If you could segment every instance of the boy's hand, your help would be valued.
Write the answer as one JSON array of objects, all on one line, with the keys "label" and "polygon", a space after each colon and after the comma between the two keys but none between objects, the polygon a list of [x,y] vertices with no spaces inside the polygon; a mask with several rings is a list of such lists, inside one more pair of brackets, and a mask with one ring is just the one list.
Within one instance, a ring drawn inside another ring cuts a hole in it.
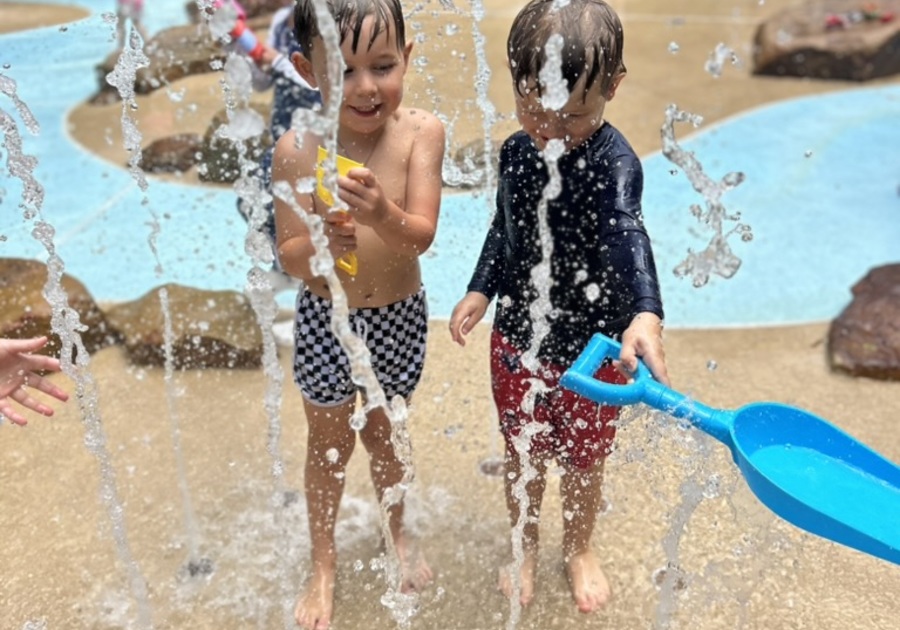
[{"label": "boy's hand", "polygon": [[373,226],[382,221],[387,213],[387,201],[381,186],[377,178],[369,168],[355,168],[350,170],[347,177],[338,177],[339,197],[348,207],[357,221],[362,225]]},{"label": "boy's hand", "polygon": [[324,230],[329,242],[329,251],[336,260],[348,253],[355,251],[357,248],[356,225],[355,221],[347,212],[341,211],[329,211],[325,213],[324,222],[325,220]]},{"label": "boy's hand", "polygon": [[453,309],[449,325],[450,333],[453,340],[461,346],[466,346],[465,338],[484,316],[489,305],[490,301],[484,294],[471,290]]},{"label": "boy's hand", "polygon": [[619,360],[615,363],[617,368],[629,377],[633,376],[637,369],[639,357],[645,363],[657,381],[667,386],[670,384],[665,361],[665,356],[662,339],[662,323],[657,315],[647,312],[642,312],[635,316],[631,323],[622,336],[622,346]]}]

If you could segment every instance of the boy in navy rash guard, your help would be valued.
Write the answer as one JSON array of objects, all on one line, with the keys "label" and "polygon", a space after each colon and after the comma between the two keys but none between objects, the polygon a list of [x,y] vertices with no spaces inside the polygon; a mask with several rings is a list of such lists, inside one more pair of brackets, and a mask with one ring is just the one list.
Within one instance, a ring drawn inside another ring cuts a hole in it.
[{"label": "boy in navy rash guard", "polygon": [[[538,552],[539,516],[549,460],[555,458],[565,471],[560,483],[563,506],[563,553],[573,597],[582,613],[602,607],[610,596],[610,587],[590,544],[601,497],[604,459],[611,448],[618,408],[598,405],[558,386],[559,378],[597,331],[622,339],[622,352],[617,366],[603,366],[596,377],[608,382],[625,382],[622,372],[633,373],[639,356],[661,383],[669,384],[661,338],[663,311],[651,246],[641,217],[642,171],[640,161],[624,137],[602,117],[607,101],[612,99],[626,71],[622,62],[623,27],[613,10],[601,0],[572,0],[563,7],[550,0],[532,0],[520,11],[511,28],[507,48],[521,130],[507,139],[501,151],[496,211],[466,295],[454,308],[449,326],[452,337],[459,345],[484,315],[493,296],[499,296],[491,339],[492,388],[506,445],[505,497],[513,528],[519,520],[520,500],[514,492],[527,466],[538,474],[525,485],[528,503],[523,540],[524,558],[516,581],[511,565],[500,570],[499,588],[511,598],[517,581],[522,605],[532,600]],[[547,202],[547,222],[553,246],[550,264],[550,309],[545,313],[546,333],[536,337],[530,309],[539,297],[530,272],[543,259],[537,210],[550,178],[544,152],[551,140],[564,143],[564,153],[557,161],[562,193]],[[552,86],[542,83],[541,68],[550,64],[545,51],[562,37],[559,65],[570,97],[560,108],[545,98]],[[522,364],[537,337],[537,367]],[[537,378],[542,384],[532,406],[529,392]],[[522,449],[523,427],[531,435]]]}]

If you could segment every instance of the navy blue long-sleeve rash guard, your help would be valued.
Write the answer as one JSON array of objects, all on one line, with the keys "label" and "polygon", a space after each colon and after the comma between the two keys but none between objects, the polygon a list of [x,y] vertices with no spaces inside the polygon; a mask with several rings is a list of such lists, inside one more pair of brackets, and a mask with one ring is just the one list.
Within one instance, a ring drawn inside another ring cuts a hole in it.
[{"label": "navy blue long-sleeve rash guard", "polygon": [[[651,244],[642,221],[641,206],[643,175],[639,159],[622,134],[606,122],[589,139],[560,158],[558,164],[563,187],[560,196],[548,202],[547,217],[552,243],[549,330],[537,354],[543,360],[567,366],[576,358],[596,331],[618,337],[640,311],[664,315]],[[531,269],[542,260],[537,210],[549,177],[545,161],[527,134],[521,131],[508,138],[501,150],[495,213],[468,289],[489,297],[499,296],[494,328],[522,351],[529,349],[533,333],[529,307],[539,295],[531,279]]]}]

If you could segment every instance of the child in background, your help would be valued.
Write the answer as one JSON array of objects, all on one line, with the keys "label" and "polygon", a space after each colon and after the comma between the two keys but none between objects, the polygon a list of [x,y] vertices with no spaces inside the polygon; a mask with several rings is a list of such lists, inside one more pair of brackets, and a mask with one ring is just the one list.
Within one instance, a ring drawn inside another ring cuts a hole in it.
[{"label": "child in background", "polygon": [[[258,174],[264,190],[271,195],[271,167],[274,144],[290,127],[294,111],[301,108],[310,109],[321,105],[320,93],[311,87],[295,69],[291,60],[292,54],[300,50],[293,33],[293,21],[294,5],[293,0],[286,0],[285,4],[272,15],[266,43],[258,42],[259,54],[247,54],[252,61],[251,68],[252,86],[255,91],[262,92],[273,89],[271,109],[270,130],[273,146],[265,150],[260,159]],[[296,290],[297,284],[281,271],[276,257],[270,280],[276,292],[290,288]],[[266,206],[266,218],[262,226],[263,233],[270,239],[274,250],[275,233],[274,206],[270,201]],[[250,210],[244,200],[238,199],[238,210],[245,219],[249,219]]]},{"label": "child in background", "polygon": [[[338,153],[364,165],[337,179],[339,198],[347,210],[333,213],[314,193],[295,193],[295,201],[304,211],[324,217],[330,252],[336,260],[353,251],[359,263],[355,277],[336,266],[349,302],[351,327],[362,336],[371,354],[372,367],[388,400],[398,395],[410,400],[423,369],[427,328],[427,308],[419,261],[435,237],[440,204],[444,130],[439,120],[426,110],[402,108],[403,86],[413,44],[406,42],[403,12],[398,0],[329,0],[328,7],[336,23],[345,67],[337,134]],[[283,270],[305,282],[296,301],[294,379],[301,389],[308,426],[305,483],[311,541],[312,575],[296,603],[295,618],[301,628],[328,628],[332,617],[336,567],[335,528],[347,465],[358,436],[349,423],[357,403],[358,386],[352,381],[349,360],[331,331],[332,297],[325,279],[314,274],[309,261],[315,251],[306,222],[283,200],[275,198],[277,248]],[[365,426],[357,432],[369,456],[370,475],[379,500],[404,477],[404,466],[392,447],[390,421],[384,408],[369,410]],[[297,71],[329,101],[330,80],[326,50],[315,15],[314,0],[298,0],[295,15],[295,34],[302,49],[291,56]],[[315,177],[318,148],[325,138],[309,130],[299,134],[291,129],[278,140],[273,161],[273,181],[287,181],[296,192],[297,180]],[[419,554],[414,553],[403,526],[403,503],[389,508],[389,529],[403,568],[404,590],[419,589],[431,579],[431,570]]]},{"label": "child in background", "polygon": [[[661,336],[663,311],[650,242],[642,221],[641,198],[643,184],[641,162],[620,132],[604,120],[604,111],[624,76],[622,26],[615,12],[602,0],[572,0],[565,5],[549,0],[531,0],[516,16],[506,43],[520,130],[507,139],[501,150],[496,211],[465,297],[455,307],[450,320],[450,334],[459,345],[484,316],[492,297],[499,296],[491,339],[492,388],[506,445],[505,497],[512,527],[519,522],[521,503],[514,491],[527,466],[538,474],[525,484],[528,503],[523,540],[524,560],[516,577],[510,565],[500,570],[499,588],[510,598],[517,590],[523,606],[532,600],[538,555],[540,505],[546,485],[548,462],[555,458],[564,471],[560,484],[563,512],[563,557],[574,600],[583,613],[602,607],[610,597],[610,587],[590,543],[601,501],[604,460],[612,445],[618,408],[600,406],[559,386],[559,378],[598,330],[622,339],[620,370],[633,373],[641,356],[659,382],[668,383]],[[529,310],[539,296],[530,271],[543,260],[537,211],[550,176],[544,153],[551,141],[565,145],[557,163],[562,189],[558,197],[547,201],[547,222],[552,239],[549,288],[551,307],[545,315],[548,329],[536,352],[537,368],[523,361],[537,335]],[[561,71],[569,99],[562,105],[546,98],[555,86],[544,82],[548,43],[560,45]],[[621,373],[611,365],[602,367],[596,377],[608,382],[625,382]],[[536,379],[543,383],[529,412],[525,404]],[[537,431],[522,449],[520,438]]]}]

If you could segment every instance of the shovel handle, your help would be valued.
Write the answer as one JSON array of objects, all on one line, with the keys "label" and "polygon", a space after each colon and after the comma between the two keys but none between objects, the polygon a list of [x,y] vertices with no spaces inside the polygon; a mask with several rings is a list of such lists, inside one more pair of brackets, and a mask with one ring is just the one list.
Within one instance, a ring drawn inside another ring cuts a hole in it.
[{"label": "shovel handle", "polygon": [[685,419],[698,428],[732,448],[733,443],[730,432],[734,420],[734,412],[715,409],[690,399],[685,395],[669,388],[653,379],[651,372],[640,359],[632,381],[624,385],[605,383],[593,377],[605,358],[619,359],[621,344],[598,332],[591,339],[580,355],[563,375],[560,381],[563,386],[600,404],[613,405],[629,405],[642,403],[676,417]]},{"label": "shovel handle", "polygon": [[646,401],[646,383],[653,380],[648,368],[640,360],[632,381],[623,385],[606,383],[594,378],[595,373],[605,359],[610,358],[614,360],[619,358],[621,350],[621,343],[599,333],[593,336],[588,344],[570,368],[564,374],[561,380],[563,386],[597,402],[614,405],[630,405]]}]

